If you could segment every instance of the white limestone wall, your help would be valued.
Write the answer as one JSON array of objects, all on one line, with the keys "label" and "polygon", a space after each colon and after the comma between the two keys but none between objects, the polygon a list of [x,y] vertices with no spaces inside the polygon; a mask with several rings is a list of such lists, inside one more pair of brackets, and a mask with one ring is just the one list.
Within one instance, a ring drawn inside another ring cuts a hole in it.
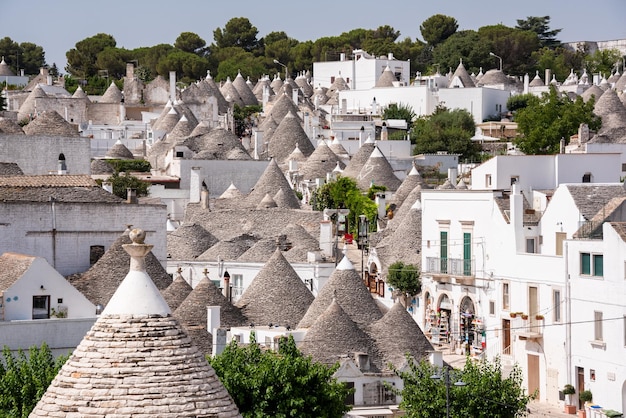
[{"label": "white limestone wall", "polygon": [[481,123],[490,116],[498,114],[507,110],[506,105],[507,101],[511,94],[509,90],[505,90],[486,88],[480,88],[442,88],[438,90],[439,102],[442,105],[450,109],[466,109],[473,117],[475,123]]},{"label": "white limestone wall", "polygon": [[73,175],[84,174],[91,175],[90,160],[90,146],[88,138],[47,137],[23,135],[12,135],[0,134],[0,161],[7,161],[17,163],[25,175],[39,175],[52,173],[56,174],[58,170],[59,155],[63,153],[65,157],[68,173]]},{"label": "white limestone wall", "polygon": [[4,320],[32,320],[33,304],[33,296],[50,296],[50,308],[60,313],[63,309],[67,309],[67,318],[95,318],[95,306],[42,258],[36,257],[32,263],[29,269],[11,286],[4,291],[3,299],[0,303],[4,305]]},{"label": "white limestone wall", "polygon": [[438,103],[436,98],[428,87],[424,86],[408,86],[406,87],[395,87],[373,88],[365,90],[344,90],[339,92],[339,104],[345,99],[347,106],[347,110],[355,114],[364,112],[368,114],[372,112],[371,105],[375,97],[380,114],[385,107],[392,103],[406,105],[410,106],[417,116],[429,115],[433,112]]},{"label": "white limestone wall", "polygon": [[[4,214],[0,229],[0,253],[10,251],[43,257],[60,273],[65,276],[74,273],[86,271],[90,266],[90,247],[94,245],[103,245],[107,249],[123,232],[128,224],[144,229],[147,233],[147,242],[154,245],[152,252],[161,262],[166,259],[166,205],[138,204],[130,205],[125,203],[113,204],[89,203],[70,203],[54,202],[54,217],[51,203],[45,203],[0,203],[0,213]],[[56,227],[56,234],[52,233],[53,223]]]},{"label": "white limestone wall", "polygon": [[51,348],[53,355],[57,356],[70,354],[78,345],[95,322],[96,318],[67,319],[56,319],[21,321],[0,321],[0,340],[2,344],[8,346],[11,351],[16,351],[20,348],[26,350],[33,346],[40,346],[44,341]]},{"label": "white limestone wall", "polygon": [[[594,403],[607,408],[623,411],[626,404],[626,362],[626,347],[624,326],[626,311],[625,299],[626,291],[625,267],[626,259],[626,244],[610,225],[605,223],[603,229],[604,241],[590,241],[576,240],[568,241],[569,254],[568,267],[571,279],[572,309],[572,377],[576,367],[584,368],[584,379],[585,389],[592,390]],[[603,255],[604,272],[602,277],[584,276],[580,274],[580,255],[583,252]],[[602,341],[594,341],[594,315],[595,311],[602,312]],[[595,381],[591,376],[591,370],[595,370]]]}]

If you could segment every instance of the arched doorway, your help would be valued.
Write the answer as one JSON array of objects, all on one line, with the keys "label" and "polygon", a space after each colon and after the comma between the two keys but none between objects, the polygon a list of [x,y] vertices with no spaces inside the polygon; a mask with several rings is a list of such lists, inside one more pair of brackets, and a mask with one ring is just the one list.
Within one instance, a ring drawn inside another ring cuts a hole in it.
[{"label": "arched doorway", "polygon": [[437,344],[450,343],[450,319],[452,311],[452,302],[447,294],[444,293],[439,296],[436,309],[432,315],[431,320],[433,323],[431,334],[433,343]]},{"label": "arched doorway", "polygon": [[430,332],[433,325],[431,318],[433,311],[434,313],[433,299],[429,291],[424,291],[423,295],[424,317],[422,318],[424,327],[423,328],[428,336]]},{"label": "arched doorway", "polygon": [[461,344],[464,348],[465,354],[480,353],[485,349],[485,338],[484,327],[481,320],[477,317],[475,304],[469,296],[463,297],[459,306],[459,339]]}]

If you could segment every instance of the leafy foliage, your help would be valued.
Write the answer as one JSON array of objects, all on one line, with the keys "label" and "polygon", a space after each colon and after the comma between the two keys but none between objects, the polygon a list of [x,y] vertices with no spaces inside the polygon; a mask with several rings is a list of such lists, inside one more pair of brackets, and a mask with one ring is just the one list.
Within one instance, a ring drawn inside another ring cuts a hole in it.
[{"label": "leafy foliage", "polygon": [[20,69],[24,70],[25,74],[39,74],[39,68],[43,67],[45,63],[43,47],[30,42],[24,42],[20,44],[14,41],[9,37],[5,37],[0,40],[0,57],[4,58],[6,63],[14,73],[19,75]]},{"label": "leafy foliage", "polygon": [[429,44],[433,46],[438,44],[444,41],[454,34],[458,28],[458,23],[455,18],[441,14],[436,14],[424,20],[420,26],[420,31],[424,40]]},{"label": "leafy foliage", "polygon": [[203,54],[206,43],[201,37],[194,33],[190,32],[182,32],[176,40],[174,44],[174,47],[188,53],[192,53],[200,55]]},{"label": "leafy foliage", "polygon": [[136,172],[150,172],[151,168],[149,161],[140,159],[132,160],[111,159],[107,159],[106,162],[113,167],[116,173],[133,171]]},{"label": "leafy foliage", "polygon": [[145,182],[134,176],[132,176],[127,172],[122,175],[118,173],[115,173],[109,177],[106,181],[112,183],[113,194],[123,199],[126,199],[128,194],[128,189],[135,189],[137,197],[146,196],[149,194],[149,183]]},{"label": "leafy foliage", "polygon": [[518,124],[518,137],[515,142],[521,151],[527,154],[554,154],[559,152],[561,139],[564,139],[567,144],[571,135],[575,134],[582,123],[587,124],[591,130],[597,130],[601,125],[601,119],[593,113],[594,99],[585,103],[580,95],[574,102],[566,95],[561,95],[552,85],[550,91],[539,98],[530,98],[526,107],[517,111],[515,120]]},{"label": "leafy foliage", "polygon": [[421,286],[420,273],[416,265],[409,264],[405,264],[401,261],[396,261],[388,267],[387,283],[399,292],[404,306],[406,306],[406,298],[419,294],[421,291]]},{"label": "leafy foliage", "polygon": [[[523,372],[516,364],[508,377],[504,377],[499,358],[492,362],[481,361],[475,362],[468,358],[463,370],[442,370],[435,367],[425,361],[418,363],[409,358],[409,370],[403,372],[395,371],[404,381],[404,389],[399,393],[404,397],[400,406],[407,412],[405,417],[440,418],[446,409],[446,389],[445,374],[449,372],[449,395],[450,417],[467,417],[484,418],[491,417],[512,418],[526,415],[526,405],[533,399],[534,395],[526,395],[522,385],[523,381]],[[453,384],[459,380],[466,384],[462,387]],[[439,376],[443,379],[432,379],[434,375]]]},{"label": "leafy foliage", "polygon": [[281,339],[278,352],[263,350],[255,343],[253,334],[251,343],[246,346],[239,346],[236,341],[232,341],[221,354],[208,360],[237,405],[243,417],[340,417],[351,408],[343,403],[350,390],[344,384],[336,381],[332,376],[338,366],[330,367],[314,362],[300,353],[292,336]]},{"label": "leafy foliage", "polygon": [[[502,69],[505,73],[522,74],[530,71],[534,68],[533,64],[528,58],[535,50],[539,49],[540,43],[537,34],[531,31],[525,31],[513,28],[501,24],[481,27],[478,32],[483,44],[489,44],[492,52],[502,58]],[[493,68],[497,67],[492,64],[489,68]]]},{"label": "leafy foliage", "polygon": [[534,100],[535,96],[530,93],[527,94],[520,94],[512,96],[511,95],[507,101],[506,106],[509,111],[514,112],[518,110],[526,107],[530,101]]},{"label": "leafy foliage", "polygon": [[233,113],[235,126],[235,134],[240,137],[244,135],[248,131],[252,128],[253,123],[252,122],[254,115],[262,112],[262,105],[257,105],[240,107],[239,105],[235,104]]},{"label": "leafy foliage", "polygon": [[466,110],[460,109],[448,110],[446,107],[438,106],[432,115],[418,118],[414,125],[411,135],[411,140],[415,145],[413,150],[414,154],[426,153],[435,153],[439,151],[444,151],[461,154],[461,160],[477,161],[480,157],[480,146],[474,143],[471,139],[475,132],[475,124],[471,115]]},{"label": "leafy foliage", "polygon": [[92,76],[97,75],[99,69],[96,65],[98,54],[103,51],[108,47],[116,47],[116,41],[111,35],[101,33],[84,39],[75,44],[75,48],[69,50],[66,54],[67,62],[66,71],[75,76],[85,79]]},{"label": "leafy foliage", "polygon": [[250,21],[244,17],[237,17],[229,20],[223,29],[219,28],[215,29],[213,33],[215,41],[216,48],[237,47],[243,48],[245,51],[250,52],[258,48],[259,44],[257,37],[258,31],[256,27],[252,25]]},{"label": "leafy foliage", "polygon": [[531,31],[537,34],[542,47],[545,47],[553,49],[560,46],[562,44],[555,38],[561,31],[561,29],[556,29],[552,30],[549,28],[550,16],[536,17],[538,16],[530,16],[525,19],[518,19],[516,28],[526,31]]},{"label": "leafy foliage", "polygon": [[358,225],[358,218],[361,214],[365,215],[372,225],[377,217],[378,210],[375,202],[362,193],[358,188],[355,181],[348,177],[341,177],[336,180],[327,183],[315,190],[312,200],[312,204],[313,210],[321,211],[325,209],[330,209],[345,208],[350,210],[348,217],[348,221],[349,229],[354,232]]},{"label": "leafy foliage", "polygon": [[478,72],[480,67],[490,68],[489,63],[493,61],[489,55],[490,49],[490,45],[484,42],[476,31],[467,30],[457,32],[451,36],[444,42],[436,46],[433,51],[433,63],[440,66],[443,73],[447,69],[455,69],[458,65],[461,58],[464,65],[468,72]]},{"label": "leafy foliage", "polygon": [[28,349],[28,357],[21,348],[15,356],[6,345],[3,349],[0,364],[0,416],[21,417],[27,417],[40,399],[57,373],[69,356],[62,356],[56,359],[52,355],[50,348],[44,342],[41,347],[33,346]]},{"label": "leafy foliage", "polygon": [[407,123],[407,128],[410,130],[416,117],[415,113],[410,105],[392,103],[384,109],[382,117],[383,120],[394,119],[405,120]]}]

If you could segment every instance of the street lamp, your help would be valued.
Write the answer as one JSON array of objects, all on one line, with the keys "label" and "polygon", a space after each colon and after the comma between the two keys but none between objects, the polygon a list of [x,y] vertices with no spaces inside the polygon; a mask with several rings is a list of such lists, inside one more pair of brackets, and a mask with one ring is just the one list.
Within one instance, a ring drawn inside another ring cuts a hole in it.
[{"label": "street lamp", "polygon": [[[446,366],[443,370],[444,375],[443,378],[445,382],[446,388],[446,418],[450,418],[450,388],[451,384],[450,379],[449,370]],[[459,380],[454,383],[454,386],[459,387],[466,386],[466,383],[460,380]],[[442,379],[442,375],[435,374],[431,376],[431,379],[439,380]]]},{"label": "street lamp", "polygon": [[287,80],[288,76],[288,68],[287,66],[276,59],[273,60],[274,63],[279,65],[285,68],[285,80]]},{"label": "street lamp", "polygon": [[361,250],[362,254],[361,267],[361,276],[364,280],[364,253],[367,245],[368,237],[369,225],[369,221],[365,214],[361,214],[363,215],[359,215],[358,236],[358,246]]},{"label": "street lamp", "polygon": [[502,59],[501,57],[497,55],[492,52],[490,52],[489,55],[494,57],[498,58],[500,63],[500,67],[499,68],[501,72],[502,70]]}]

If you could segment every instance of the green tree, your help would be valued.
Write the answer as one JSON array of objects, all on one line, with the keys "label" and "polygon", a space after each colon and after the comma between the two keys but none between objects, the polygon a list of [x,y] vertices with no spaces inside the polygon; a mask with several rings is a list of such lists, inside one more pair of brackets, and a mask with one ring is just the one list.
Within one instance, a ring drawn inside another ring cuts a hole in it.
[{"label": "green tree", "polygon": [[365,215],[372,225],[377,217],[378,209],[376,203],[361,192],[358,188],[355,180],[348,177],[341,177],[336,180],[327,183],[315,190],[313,194],[312,203],[313,210],[321,211],[325,209],[349,209],[348,224],[351,231],[355,232],[358,225],[359,215]]},{"label": "green tree", "polygon": [[413,150],[414,154],[428,153],[435,153],[439,151],[445,151],[456,154],[461,154],[460,160],[479,161],[481,150],[479,144],[474,143],[471,139],[475,132],[475,123],[470,113],[463,109],[459,109],[449,110],[445,107],[439,106],[431,115],[418,118],[414,125],[411,135],[411,140],[415,145]]},{"label": "green tree", "polygon": [[[480,27],[478,33],[482,39],[482,43],[486,43],[491,46],[491,52],[502,58],[502,68],[505,73],[520,74],[524,74],[535,68],[533,63],[529,59],[532,53],[540,48],[540,44],[539,39],[536,33],[508,27],[502,24]],[[493,68],[496,66],[492,64],[489,68]]]},{"label": "green tree", "polygon": [[123,199],[126,199],[128,195],[128,189],[135,189],[137,197],[146,196],[149,194],[149,183],[141,180],[125,171],[123,175],[119,173],[115,173],[109,177],[106,181],[111,183],[113,188],[113,194]]},{"label": "green tree", "polygon": [[569,137],[577,132],[580,124],[586,123],[592,131],[601,127],[601,119],[593,113],[594,100],[585,101],[579,95],[574,102],[566,95],[562,95],[551,85],[549,92],[543,94],[541,98],[530,98],[526,107],[518,110],[515,117],[518,127],[518,136],[515,142],[521,151],[527,154],[554,154],[559,152],[561,139],[565,139],[565,144],[569,143]]},{"label": "green tree", "polygon": [[401,303],[406,307],[407,305],[407,298],[413,297],[421,292],[421,286],[420,273],[417,266],[410,264],[405,264],[401,261],[396,261],[388,267],[387,283],[394,288],[394,290],[400,298]]},{"label": "green tree", "polygon": [[96,65],[99,75],[106,74],[109,79],[119,79],[125,76],[126,70],[126,64],[130,59],[130,54],[128,50],[112,47],[107,47],[97,55]]},{"label": "green tree", "polygon": [[[534,394],[528,395],[523,391],[523,371],[516,365],[506,378],[504,375],[499,358],[492,362],[483,361],[475,362],[468,357],[463,370],[442,370],[425,361],[418,363],[409,358],[409,370],[403,372],[395,371],[404,380],[404,388],[398,393],[402,395],[401,408],[405,410],[407,418],[440,418],[447,407],[446,394],[446,373],[449,373],[449,397],[450,417],[457,418],[473,417],[478,418],[498,417],[503,418],[513,418],[525,415],[528,403],[534,398]],[[457,381],[465,382],[464,386],[454,385]],[[435,379],[431,376],[439,376],[441,379]]]},{"label": "green tree", "polygon": [[174,47],[188,53],[191,53],[199,55],[203,55],[205,51],[206,42],[198,35],[194,33],[190,32],[182,32],[177,38],[174,44]]},{"label": "green tree", "polygon": [[458,30],[458,23],[455,18],[441,14],[436,14],[423,21],[420,27],[420,31],[424,40],[430,45],[434,46],[446,40]]},{"label": "green tree", "polygon": [[551,30],[549,26],[550,22],[550,16],[544,16],[540,17],[534,16],[530,16],[525,19],[518,19],[516,28],[525,31],[531,31],[537,34],[542,47],[545,47],[553,49],[557,47],[561,46],[561,42],[556,39],[556,36],[560,33],[562,29],[557,29]]},{"label": "green tree", "polygon": [[527,106],[528,106],[529,102],[535,100],[536,96],[530,93],[526,94],[521,94],[510,96],[507,102],[506,106],[509,111],[514,112]]},{"label": "green tree", "polygon": [[20,44],[20,49],[21,53],[19,58],[20,68],[23,68],[25,70],[25,74],[39,74],[39,69],[45,66],[45,55],[44,51],[42,47],[33,43],[28,42],[24,42]]},{"label": "green tree", "polygon": [[229,20],[223,29],[219,28],[215,29],[213,33],[216,47],[220,48],[233,47],[239,47],[248,52],[252,52],[259,47],[259,42],[257,38],[258,31],[256,27],[252,25],[250,21],[244,17],[237,17]]},{"label": "green tree", "polygon": [[394,119],[405,120],[407,123],[407,129],[410,130],[416,117],[415,113],[410,105],[392,103],[384,109],[382,116],[383,120]]},{"label": "green tree", "polygon": [[432,51],[432,62],[440,67],[442,73],[445,73],[450,68],[453,72],[459,64],[461,58],[464,66],[468,72],[478,72],[480,67],[491,68],[490,63],[494,62],[489,54],[491,47],[490,43],[481,38],[477,32],[469,30],[457,32],[435,47]]},{"label": "green tree", "polygon": [[233,115],[235,127],[235,134],[239,137],[243,136],[246,132],[246,130],[250,130],[253,126],[253,116],[263,111],[263,107],[260,105],[247,106],[241,107],[234,103]]},{"label": "green tree", "polygon": [[208,60],[193,53],[185,52],[174,48],[166,57],[160,59],[157,65],[157,70],[158,74],[167,74],[171,71],[175,71],[177,79],[178,80],[184,83],[189,83],[199,79],[205,77],[209,66]]},{"label": "green tree", "polygon": [[39,347],[33,346],[28,349],[28,356],[21,349],[14,355],[6,345],[3,349],[0,364],[0,416],[15,417],[27,417],[34,407],[69,356],[54,358],[49,347],[44,343]]},{"label": "green tree", "polygon": [[599,73],[608,78],[613,70],[622,62],[622,54],[616,49],[608,49],[606,50],[597,50],[592,54],[586,56],[585,65],[589,74],[594,74]]},{"label": "green tree", "polygon": [[75,44],[75,48],[71,49],[66,53],[67,63],[65,70],[73,76],[82,79],[86,79],[97,74],[98,68],[96,64],[98,54],[103,51],[108,47],[116,47],[116,41],[111,35],[101,33],[84,39]]},{"label": "green tree", "polygon": [[557,80],[565,80],[572,69],[580,69],[584,67],[586,53],[584,49],[578,49],[574,51],[561,47],[553,49],[545,47],[533,52],[531,56],[531,61],[535,62],[536,68],[539,72],[541,78],[548,68],[555,76]]},{"label": "green tree", "polygon": [[351,408],[344,403],[350,391],[344,383],[337,382],[332,376],[339,366],[328,367],[322,364],[313,362],[310,357],[306,357],[299,352],[292,336],[281,338],[278,352],[261,349],[254,339],[254,333],[248,346],[240,346],[233,340],[220,355],[208,359],[221,381],[233,398],[243,417],[340,417]]}]

